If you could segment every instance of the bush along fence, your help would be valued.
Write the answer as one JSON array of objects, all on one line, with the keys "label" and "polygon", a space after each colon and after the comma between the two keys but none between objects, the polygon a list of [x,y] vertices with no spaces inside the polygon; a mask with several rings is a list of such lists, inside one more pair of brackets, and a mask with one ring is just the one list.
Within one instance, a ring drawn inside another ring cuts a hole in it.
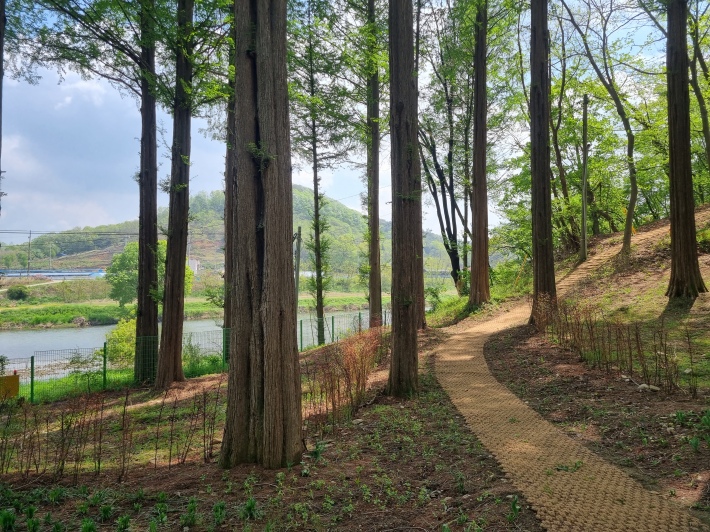
[{"label": "bush along fence", "polygon": [[[8,359],[5,366],[5,374],[19,374],[20,384],[19,395],[32,402],[53,401],[61,398],[112,389],[122,389],[136,383],[135,347],[124,342],[106,342],[102,347],[62,349],[46,351],[37,351],[30,358]],[[226,370],[228,359],[229,328],[183,334],[183,372],[187,378],[222,372]],[[325,317],[326,343],[333,343],[369,328],[367,314],[355,313]],[[299,320],[297,334],[299,350],[303,351],[317,344],[317,319]],[[146,355],[138,359],[149,361],[150,367],[139,368],[138,374],[155,376],[155,368],[152,363],[158,350],[158,337],[138,338],[140,349]],[[383,319],[386,325],[388,316]]]}]

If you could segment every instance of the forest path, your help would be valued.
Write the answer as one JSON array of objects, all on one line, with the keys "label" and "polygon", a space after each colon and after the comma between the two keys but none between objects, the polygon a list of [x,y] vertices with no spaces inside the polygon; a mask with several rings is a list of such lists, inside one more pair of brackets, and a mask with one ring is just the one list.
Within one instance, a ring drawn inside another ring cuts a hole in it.
[{"label": "forest path", "polygon": [[[474,433],[499,462],[516,487],[520,490],[536,512],[544,527],[551,531],[572,532],[628,531],[641,532],[708,530],[705,526],[675,503],[647,490],[620,469],[605,461],[536,413],[493,377],[486,363],[483,351],[484,345],[490,336],[506,329],[525,324],[530,316],[529,304],[520,304],[508,312],[482,322],[466,320],[450,328],[451,336],[435,349],[435,371],[437,378]],[[565,295],[581,280],[616,256],[621,246],[613,245],[593,256],[558,282],[558,294]],[[657,241],[668,234],[668,226],[664,226],[634,235],[631,245],[649,241]],[[704,209],[696,213],[696,226],[701,227],[710,220],[710,210]]]}]

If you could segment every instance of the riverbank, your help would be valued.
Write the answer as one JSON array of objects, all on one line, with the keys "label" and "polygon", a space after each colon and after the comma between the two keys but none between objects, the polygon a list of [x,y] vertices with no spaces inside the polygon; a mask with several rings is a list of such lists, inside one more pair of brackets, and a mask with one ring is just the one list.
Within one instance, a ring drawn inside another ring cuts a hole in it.
[{"label": "riverbank", "polygon": [[[80,303],[19,303],[0,309],[0,330],[36,330],[54,328],[77,328],[93,326],[114,325],[120,320],[135,315],[135,305],[118,306],[113,300],[94,300]],[[217,319],[223,318],[223,310],[203,298],[192,297],[185,300],[185,320]],[[336,293],[331,297],[327,297],[326,313],[346,311],[366,311],[369,303],[364,296],[346,293]],[[315,314],[312,296],[303,293],[299,298],[298,314]],[[390,297],[383,297],[383,305],[389,305]]]}]

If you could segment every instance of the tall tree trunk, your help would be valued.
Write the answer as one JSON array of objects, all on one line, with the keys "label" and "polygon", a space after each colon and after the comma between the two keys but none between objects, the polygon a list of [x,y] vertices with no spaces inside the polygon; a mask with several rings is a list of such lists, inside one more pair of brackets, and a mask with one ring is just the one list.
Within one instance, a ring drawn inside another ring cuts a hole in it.
[{"label": "tall tree trunk", "polygon": [[666,294],[669,298],[696,298],[700,292],[708,292],[699,270],[695,222],[691,157],[690,116],[687,42],[687,17],[688,9],[687,0],[668,0],[667,86],[669,133],[671,258],[671,272],[669,284]]},{"label": "tall tree trunk", "polygon": [[230,235],[236,253],[232,304],[233,322],[230,339],[230,359],[227,415],[219,464],[224,468],[251,461],[273,469],[300,462],[301,453],[301,397],[296,334],[296,311],[294,290],[292,240],[293,230],[290,135],[286,67],[286,0],[243,0],[235,4],[235,22],[238,26],[235,61],[237,97],[235,113],[236,178],[238,187],[234,233]]},{"label": "tall tree trunk", "polygon": [[0,0],[0,213],[1,211],[1,203],[3,195],[1,184],[3,178],[2,161],[2,128],[3,92],[4,70],[4,48],[6,28],[6,0]]},{"label": "tall tree trunk", "polygon": [[421,318],[418,291],[423,278],[421,251],[422,247],[421,212],[421,181],[419,161],[417,150],[418,134],[417,75],[414,64],[413,13],[411,0],[390,0],[389,7],[390,110],[392,181],[392,214],[393,220],[392,251],[392,356],[388,386],[389,395],[406,396],[416,392],[418,388],[418,369],[417,330]]},{"label": "tall tree trunk", "polygon": [[531,0],[531,72],[530,95],[531,138],[532,216],[533,268],[533,305],[530,323],[542,328],[546,325],[547,305],[554,304],[556,296],[551,214],[552,216],[550,181],[550,137],[549,132],[550,104],[548,6],[548,0]]},{"label": "tall tree trunk", "polygon": [[382,325],[382,298],[379,215],[379,176],[380,140],[379,117],[380,93],[379,70],[375,56],[377,47],[376,40],[376,17],[375,0],[368,0],[367,7],[367,22],[373,34],[368,41],[373,45],[368,52],[369,68],[369,75],[367,81],[367,134],[368,142],[367,146],[368,230],[369,281],[368,285],[369,299],[369,316],[370,328]]},{"label": "tall tree trunk", "polygon": [[318,156],[315,118],[312,118],[311,127],[311,155],[313,164],[312,168],[313,172],[313,206],[314,210],[312,226],[313,232],[313,251],[315,282],[316,316],[317,324],[317,337],[318,345],[325,344],[324,288],[324,269],[322,238],[322,231],[324,227],[324,223],[322,219],[321,209],[323,198],[320,192],[320,180],[318,172]]},{"label": "tall tree trunk", "polygon": [[[424,268],[424,256],[422,230],[422,210],[420,205],[416,214],[418,218],[416,225],[419,231],[419,235],[416,240],[417,254],[416,258],[417,262],[415,273],[415,287],[418,310],[417,311],[417,330],[424,330],[427,326],[426,320],[425,305]],[[418,101],[418,77],[420,66],[419,62],[420,58],[420,49],[422,0],[416,0],[416,23],[414,73],[415,78],[414,83]],[[421,170],[418,166],[417,173],[417,178],[418,186],[421,195]],[[418,133],[415,129],[415,142]]]},{"label": "tall tree trunk", "polygon": [[[232,239],[228,236],[234,234],[236,195],[236,156],[234,128],[236,124],[234,116],[236,99],[235,90],[235,80],[232,74],[228,81],[229,90],[227,107],[225,174],[225,190],[224,223],[225,227],[224,254],[225,259],[224,268],[224,316],[223,329],[230,329],[232,325],[231,303],[233,286],[234,270],[234,249],[232,245]],[[229,63],[233,65],[235,60],[234,44],[237,40],[236,31],[237,24],[232,21],[230,32],[232,39],[230,46]],[[224,331],[223,340],[228,342],[228,331]],[[233,11],[236,2],[232,2]]]},{"label": "tall tree trunk", "polygon": [[472,257],[469,299],[469,305],[478,306],[490,300],[488,236],[488,211],[486,155],[487,151],[487,25],[487,0],[479,0],[476,16],[474,62],[474,135],[473,176],[471,191],[472,219]]},{"label": "tall tree trunk", "polygon": [[193,42],[192,35],[194,0],[178,0],[177,17],[178,45],[176,61],[176,82],[173,109],[173,137],[172,148],[168,232],[163,310],[163,323],[156,383],[157,388],[168,388],[172,382],[185,380],[182,365],[182,346],[184,310],[185,275],[187,252],[191,142],[191,117],[192,113],[191,92],[193,72],[192,61]]},{"label": "tall tree trunk", "polygon": [[139,187],[139,247],[138,290],[136,320],[136,349],[134,365],[134,378],[137,383],[152,383],[155,379],[158,355],[158,305],[153,296],[158,289],[157,266],[157,134],[156,101],[153,91],[155,72],[154,0],[142,0],[140,19],[141,43],[141,141]]}]

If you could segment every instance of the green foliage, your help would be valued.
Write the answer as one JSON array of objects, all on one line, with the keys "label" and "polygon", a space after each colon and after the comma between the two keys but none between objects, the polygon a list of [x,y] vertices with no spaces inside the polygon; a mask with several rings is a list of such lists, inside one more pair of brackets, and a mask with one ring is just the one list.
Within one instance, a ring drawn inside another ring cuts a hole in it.
[{"label": "green foliage", "polygon": [[7,292],[7,296],[9,300],[16,301],[23,301],[29,298],[29,291],[27,287],[23,285],[15,285],[8,288]]},{"label": "green foliage", "polygon": [[[121,253],[115,255],[106,271],[106,279],[111,286],[110,298],[118,302],[121,307],[137,299],[139,258],[138,253],[138,242],[128,242]],[[158,270],[158,286],[153,292],[153,296],[156,301],[162,302],[165,273],[165,265],[167,246],[166,241],[159,241],[157,250]],[[186,266],[185,275],[185,295],[189,294],[192,289],[194,274],[190,268]]]},{"label": "green foliage", "polygon": [[120,320],[116,327],[107,333],[106,337],[107,347],[107,358],[112,364],[121,363],[132,362],[135,355],[136,333],[136,318],[131,319],[124,319]]}]

